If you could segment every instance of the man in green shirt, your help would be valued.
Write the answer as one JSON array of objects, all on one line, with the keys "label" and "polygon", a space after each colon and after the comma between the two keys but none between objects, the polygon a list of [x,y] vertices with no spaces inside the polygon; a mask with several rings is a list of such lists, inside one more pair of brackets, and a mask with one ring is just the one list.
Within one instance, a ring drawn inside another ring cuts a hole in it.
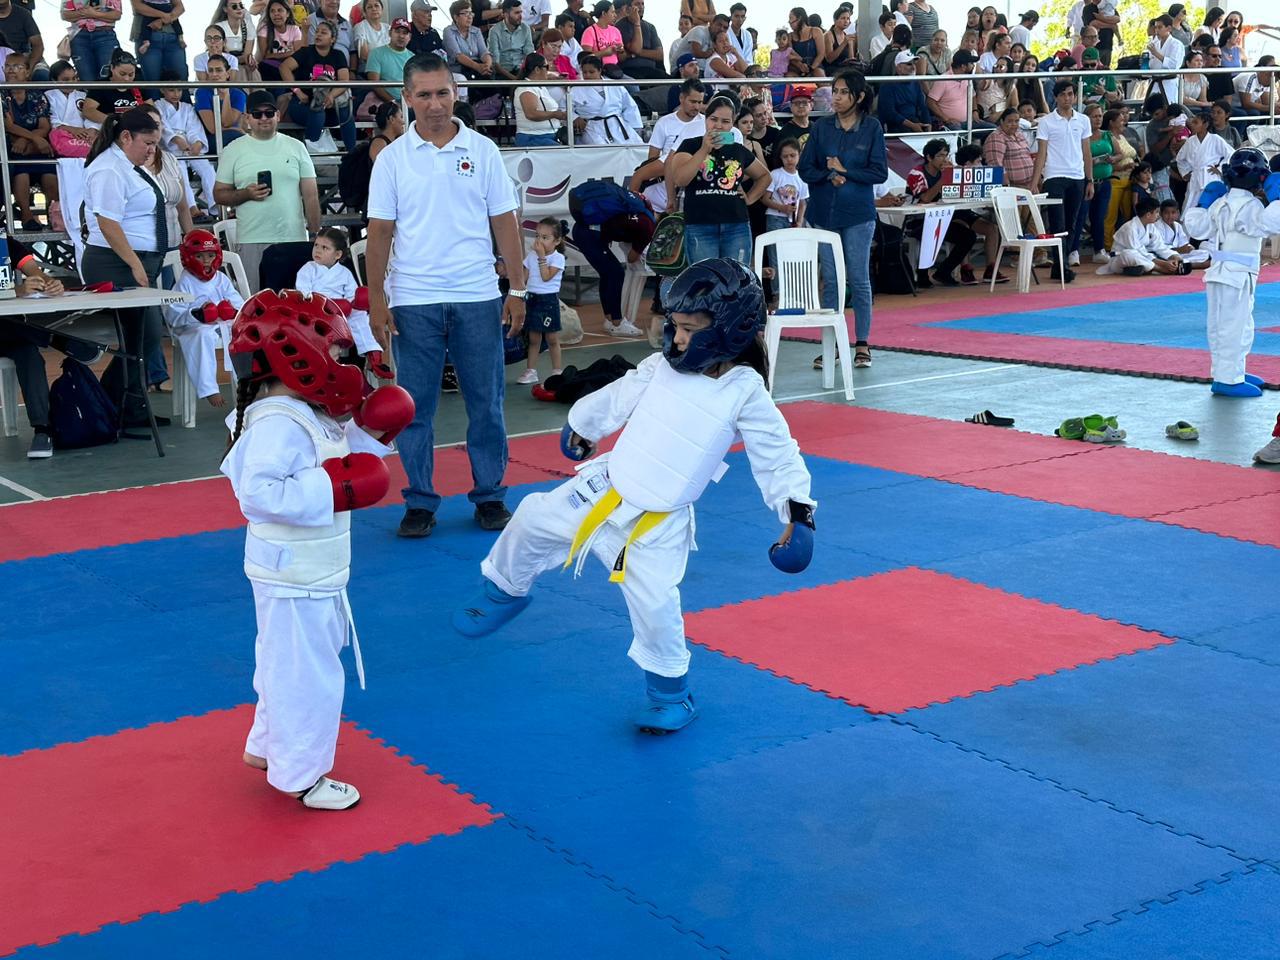
[{"label": "man in green shirt", "polygon": [[278,133],[279,118],[275,99],[267,90],[259,90],[248,96],[249,136],[241,137],[224,148],[215,177],[214,198],[219,205],[236,208],[237,248],[254,291],[293,286],[300,265],[310,259],[310,237],[320,228],[320,206],[314,165],[302,142]]},{"label": "man in green shirt", "polygon": [[370,53],[366,68],[367,78],[372,81],[382,80],[393,81],[393,86],[374,89],[375,96],[384,101],[393,101],[397,99],[403,84],[403,75],[405,63],[414,55],[408,46],[412,33],[412,25],[408,19],[396,18],[391,24],[389,45],[377,47]]},{"label": "man in green shirt", "polygon": [[488,39],[488,48],[493,57],[496,70],[501,77],[512,80],[518,79],[524,59],[534,50],[530,27],[522,22],[523,12],[521,0],[502,0],[502,20],[490,28]]}]

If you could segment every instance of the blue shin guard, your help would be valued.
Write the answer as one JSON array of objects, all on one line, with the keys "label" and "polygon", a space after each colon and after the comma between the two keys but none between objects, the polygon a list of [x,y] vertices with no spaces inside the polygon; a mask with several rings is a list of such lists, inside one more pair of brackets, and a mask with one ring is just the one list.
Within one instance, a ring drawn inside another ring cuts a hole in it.
[{"label": "blue shin guard", "polygon": [[688,686],[687,674],[671,679],[645,670],[647,702],[636,718],[636,725],[641,731],[656,734],[664,734],[677,731],[688,725],[698,714]]},{"label": "blue shin guard", "polygon": [[1236,398],[1254,398],[1262,396],[1261,388],[1247,381],[1234,384],[1228,384],[1217,381],[1213,381],[1211,385],[1211,393],[1215,395]]},{"label": "blue shin guard", "polygon": [[1244,377],[1246,383],[1251,384],[1260,388],[1264,386],[1265,382],[1262,378],[1245,372]]},{"label": "blue shin guard", "polygon": [[485,577],[482,591],[464,607],[454,612],[452,616],[452,625],[462,636],[479,637],[493,632],[512,620],[532,602],[529,596],[518,597],[507,594]]}]

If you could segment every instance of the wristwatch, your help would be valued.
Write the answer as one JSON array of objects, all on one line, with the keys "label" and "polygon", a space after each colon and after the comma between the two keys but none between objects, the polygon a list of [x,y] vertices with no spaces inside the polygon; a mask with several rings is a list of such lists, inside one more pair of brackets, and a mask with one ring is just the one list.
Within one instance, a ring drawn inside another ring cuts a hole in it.
[{"label": "wristwatch", "polygon": [[523,290],[510,289],[508,292],[508,296],[516,298],[516,299],[525,300],[527,296],[527,291],[522,289]]}]

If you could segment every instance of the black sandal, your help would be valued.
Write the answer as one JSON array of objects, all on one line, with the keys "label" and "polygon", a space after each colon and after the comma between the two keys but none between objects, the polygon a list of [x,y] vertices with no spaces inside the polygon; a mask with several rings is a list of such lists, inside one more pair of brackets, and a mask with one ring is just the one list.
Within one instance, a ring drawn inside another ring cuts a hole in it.
[{"label": "black sandal", "polygon": [[856,346],[854,356],[853,365],[857,368],[865,368],[870,366],[872,362],[871,352],[869,346],[864,345],[860,346]]}]

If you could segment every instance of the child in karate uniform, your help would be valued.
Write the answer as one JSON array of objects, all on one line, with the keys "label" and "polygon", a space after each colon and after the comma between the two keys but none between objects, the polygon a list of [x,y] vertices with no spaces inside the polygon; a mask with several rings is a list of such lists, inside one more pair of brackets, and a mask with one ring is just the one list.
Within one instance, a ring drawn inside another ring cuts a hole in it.
[{"label": "child in karate uniform", "polygon": [[550,492],[527,495],[482,564],[483,593],[453,617],[454,626],[466,636],[482,636],[505,624],[528,605],[533,582],[542,572],[578,561],[579,569],[589,551],[613,571],[610,580],[620,584],[635,634],[628,655],[645,671],[647,699],[635,722],[644,732],[665,733],[680,729],[697,716],[687,677],[689,664],[679,592],[693,538],[693,506],[707,486],[727,469],[722,460],[734,443],[741,440],[767,506],[787,526],[768,556],[777,568],[794,573],[806,568],[812,555],[814,531],[810,476],[786,423],[766,389],[762,332],[765,318],[763,290],[753,275],[735,260],[717,259],[698,262],[676,278],[663,302],[668,310],[663,352],[644,359],[636,370],[573,404],[561,437],[562,451],[573,460],[587,459],[601,439],[622,430],[614,451],[581,466],[577,476]]},{"label": "child in karate uniform", "polygon": [[[1185,212],[1185,225],[1190,236],[1215,243],[1212,261],[1204,276],[1208,303],[1207,331],[1211,360],[1212,394],[1241,398],[1261,397],[1261,378],[1247,374],[1245,362],[1254,338],[1253,310],[1263,240],[1280,231],[1280,181],[1280,173],[1271,173],[1266,157],[1256,148],[1241,148],[1232,155],[1222,176],[1225,183],[1213,182],[1206,185],[1197,206]],[[1254,194],[1262,189],[1268,205]]]},{"label": "child in karate uniform", "polygon": [[225,369],[233,373],[229,349],[231,321],[245,301],[228,276],[221,271],[223,256],[221,246],[213,234],[203,230],[192,230],[184,237],[179,249],[183,272],[174,285],[174,290],[192,295],[191,302],[167,305],[163,308],[166,321],[182,352],[182,357],[198,395],[216,409],[225,405],[217,383],[217,348],[223,348]]},{"label": "child in karate uniform", "polygon": [[1134,216],[1117,230],[1114,235],[1111,260],[1097,269],[1097,275],[1120,274],[1137,277],[1153,271],[1170,275],[1190,273],[1190,266],[1184,266],[1179,255],[1162,240],[1155,227],[1160,211],[1160,203],[1151,197],[1137,200]]},{"label": "child in karate uniform", "polygon": [[[236,410],[227,420],[233,436],[220,471],[228,477],[248,522],[244,567],[253,589],[257,619],[254,684],[258,699],[244,754],[246,764],[265,771],[269,784],[313,809],[346,810],[360,800],[356,787],[327,777],[333,765],[346,677],[338,654],[354,631],[346,590],[350,560],[350,510],[375,504],[388,492],[391,477],[383,460],[396,434],[413,419],[413,402],[404,389],[388,385],[368,393],[363,369],[342,359],[353,346],[350,330],[339,309],[325,297],[267,290],[248,300],[234,323],[231,347],[240,367]],[[363,674],[357,641],[354,650],[362,688]],[[335,418],[355,415],[343,425]]]},{"label": "child in karate uniform", "polygon": [[356,349],[379,379],[389,380],[394,377],[383,361],[382,347],[372,335],[368,312],[368,288],[358,285],[352,272],[340,262],[348,255],[349,247],[345,233],[337,227],[325,227],[318,232],[314,241],[312,261],[303,266],[296,279],[296,288],[303,293],[323,295],[334,301],[346,317],[354,339]]},{"label": "child in karate uniform", "polygon": [[1162,243],[1177,253],[1184,263],[1188,264],[1194,269],[1206,269],[1210,261],[1210,251],[1206,249],[1199,249],[1194,246],[1179,217],[1179,208],[1176,201],[1163,201],[1160,207],[1160,217],[1154,225],[1155,233]]}]

